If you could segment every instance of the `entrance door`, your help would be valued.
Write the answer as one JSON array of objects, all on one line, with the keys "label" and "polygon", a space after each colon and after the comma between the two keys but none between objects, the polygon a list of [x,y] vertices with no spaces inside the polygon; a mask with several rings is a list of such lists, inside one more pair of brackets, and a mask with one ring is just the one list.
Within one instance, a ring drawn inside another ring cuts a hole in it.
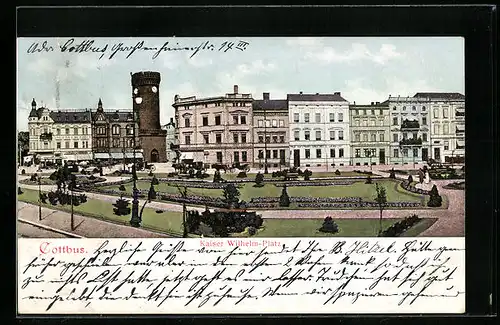
[{"label": "entrance door", "polygon": [[438,161],[441,161],[440,154],[440,148],[434,148],[434,159]]},{"label": "entrance door", "polygon": [[423,161],[427,161],[428,159],[428,149],[426,148],[422,148],[422,159]]},{"label": "entrance door", "polygon": [[380,149],[379,152],[379,164],[385,164],[385,149]]},{"label": "entrance door", "polygon": [[300,167],[300,150],[298,149],[294,149],[294,166],[296,167]]},{"label": "entrance door", "polygon": [[153,163],[154,163],[158,162],[159,159],[158,155],[158,151],[155,149],[153,149],[151,153],[151,157],[150,161]]}]

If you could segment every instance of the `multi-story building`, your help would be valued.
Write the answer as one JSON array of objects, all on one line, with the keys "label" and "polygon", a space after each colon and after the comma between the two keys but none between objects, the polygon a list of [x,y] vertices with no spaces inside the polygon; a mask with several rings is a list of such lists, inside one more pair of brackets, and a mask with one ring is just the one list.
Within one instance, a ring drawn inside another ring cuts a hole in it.
[{"label": "multi-story building", "polygon": [[289,108],[290,153],[293,166],[302,167],[310,167],[323,166],[327,168],[330,166],[340,166],[349,165],[350,161],[350,150],[349,111],[349,102],[341,97],[340,91],[333,94],[304,94],[301,92],[298,94],[289,94],[287,97]]},{"label": "multi-story building", "polygon": [[253,166],[259,168],[264,168],[266,161],[268,167],[280,167],[289,165],[289,128],[288,105],[287,100],[270,100],[270,93],[263,93],[263,100],[254,100],[252,105],[253,111],[253,140],[254,138],[253,155],[254,159]]},{"label": "multi-story building", "polygon": [[176,151],[177,153],[178,151],[178,143],[175,132],[175,125],[174,118],[170,118],[170,122],[162,126],[162,129],[166,131],[166,152],[167,162],[175,162],[177,157]]},{"label": "multi-story building", "polygon": [[389,162],[390,120],[390,114],[388,102],[373,102],[369,105],[357,105],[355,103],[349,107],[351,139],[351,165],[359,166],[362,165],[371,165],[386,164]]},{"label": "multi-story building", "polygon": [[387,102],[389,106],[391,123],[390,130],[390,160],[391,164],[407,164],[411,163],[415,164],[427,161],[430,157],[429,153],[430,147],[430,122],[429,117],[430,103],[427,99],[416,97],[395,97],[389,96]]},{"label": "multi-story building", "polygon": [[132,110],[121,110],[105,111],[101,99],[99,99],[97,110],[91,113],[92,119],[92,146],[93,158],[96,160],[111,160],[129,162],[133,160],[134,136],[134,127],[135,125],[136,145],[136,151],[135,158],[139,160],[143,159],[142,151],[137,147],[140,147],[140,140],[138,136],[138,125],[134,120]]},{"label": "multi-story building", "polygon": [[252,94],[240,94],[235,84],[233,93],[229,93],[224,96],[197,99],[195,96],[183,98],[176,95],[174,101],[176,131],[179,141],[181,160],[190,160],[209,164],[218,163],[230,165],[236,162],[249,163],[253,162],[253,141],[251,125],[252,119]]},{"label": "multi-story building", "polygon": [[459,93],[417,93],[413,97],[424,100],[430,103],[431,124],[430,127],[430,145],[431,157],[438,162],[443,162],[464,163],[465,151],[465,96]]},{"label": "multi-story building", "polygon": [[91,114],[90,110],[62,110],[52,111],[45,107],[38,108],[34,98],[32,104],[32,109],[29,116],[29,120],[28,124],[30,137],[30,154],[34,154],[37,159],[54,163],[87,161],[92,160],[92,145]]}]

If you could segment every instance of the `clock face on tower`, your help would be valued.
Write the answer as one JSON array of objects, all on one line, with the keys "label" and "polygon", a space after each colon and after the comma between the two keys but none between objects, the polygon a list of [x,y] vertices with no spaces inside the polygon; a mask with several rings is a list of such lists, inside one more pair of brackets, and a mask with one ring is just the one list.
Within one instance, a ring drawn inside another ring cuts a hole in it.
[{"label": "clock face on tower", "polygon": [[157,88],[158,87],[154,86],[152,88],[153,93],[156,93],[157,92]]},{"label": "clock face on tower", "polygon": [[138,93],[138,88],[135,88],[133,91],[133,92],[136,96]]}]

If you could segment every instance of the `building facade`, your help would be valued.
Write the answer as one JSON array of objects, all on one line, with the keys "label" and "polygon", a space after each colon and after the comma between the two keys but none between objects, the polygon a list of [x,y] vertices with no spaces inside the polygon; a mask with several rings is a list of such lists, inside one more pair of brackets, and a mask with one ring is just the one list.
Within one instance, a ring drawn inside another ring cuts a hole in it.
[{"label": "building facade", "polygon": [[431,122],[430,129],[430,151],[432,159],[438,162],[445,163],[464,163],[465,155],[465,96],[459,93],[417,93],[413,97],[428,101],[430,105]]},{"label": "building facade", "polygon": [[373,102],[369,105],[356,105],[355,103],[349,107],[351,139],[351,165],[357,166],[387,164],[389,163],[390,137],[390,114],[388,102]]},{"label": "building facade", "polygon": [[110,161],[109,160],[129,162],[133,160],[134,156],[134,127],[135,125],[136,147],[135,158],[139,160],[144,158],[140,148],[140,140],[138,136],[138,125],[134,120],[132,110],[121,110],[105,111],[100,98],[98,104],[96,111],[91,113],[92,119],[92,145],[93,159]]},{"label": "building facade", "polygon": [[268,167],[275,168],[285,166],[289,166],[289,126],[288,105],[287,100],[270,100],[270,93],[263,93],[263,100],[254,100],[252,104],[253,114],[253,137],[254,141],[253,148],[253,167],[258,168],[264,168],[266,161]]},{"label": "building facade", "polygon": [[350,164],[350,139],[349,116],[349,102],[341,97],[340,91],[333,94],[303,94],[302,92],[298,94],[289,94],[287,97],[289,109],[289,124],[291,165],[298,167],[326,167],[345,166]]},{"label": "building facade", "polygon": [[198,99],[194,96],[183,98],[176,95],[174,101],[176,132],[179,142],[179,147],[181,154],[181,160],[202,162],[208,165],[216,163],[228,165],[238,162],[244,164],[253,162],[252,110],[252,95],[239,93],[237,85],[234,85],[233,93],[229,93],[224,96]]},{"label": "building facade", "polygon": [[166,131],[161,128],[160,121],[160,100],[159,96],[161,76],[158,72],[147,71],[133,73],[131,77],[133,104],[133,110],[137,115],[139,123],[139,129],[140,145],[146,162],[155,163],[163,163],[167,161],[166,152]]},{"label": "building facade", "polygon": [[92,139],[91,116],[90,110],[62,110],[52,111],[44,107],[37,108],[36,102],[33,98],[32,105],[28,123],[30,146],[29,152],[41,161],[56,163],[88,161],[92,160]]},{"label": "building facade", "polygon": [[430,128],[431,122],[429,117],[430,103],[427,99],[415,97],[394,97],[390,96],[387,102],[389,106],[391,123],[390,130],[390,164],[414,164],[426,162],[430,157]]},{"label": "building facade", "polygon": [[170,118],[170,122],[162,126],[162,128],[166,133],[166,156],[167,162],[176,162],[178,149],[178,142],[176,136],[175,125],[174,118]]}]

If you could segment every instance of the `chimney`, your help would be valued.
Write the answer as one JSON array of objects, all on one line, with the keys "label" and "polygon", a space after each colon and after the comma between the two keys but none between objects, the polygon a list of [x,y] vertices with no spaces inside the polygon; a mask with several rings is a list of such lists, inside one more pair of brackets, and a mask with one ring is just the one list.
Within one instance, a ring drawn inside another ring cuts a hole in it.
[{"label": "chimney", "polygon": [[263,95],[263,99],[265,100],[269,100],[270,98],[270,93],[268,92],[264,92]]},{"label": "chimney", "polygon": [[238,94],[238,85],[234,85],[234,94]]},{"label": "chimney", "polygon": [[355,100],[354,102],[353,102],[355,106],[356,104]]},{"label": "chimney", "polygon": [[172,116],[170,119],[170,123],[173,124],[174,123],[173,118]]},{"label": "chimney", "polygon": [[335,95],[341,96],[341,92],[334,92],[334,96]]},{"label": "chimney", "polygon": [[372,107],[374,104],[374,102],[371,102]]},{"label": "chimney", "polygon": [[301,91],[298,93],[301,95],[304,93]]},{"label": "chimney", "polygon": [[316,93],[316,95],[319,95],[319,93]]},{"label": "chimney", "polygon": [[381,103],[377,101],[376,104],[377,105],[379,105]]}]

